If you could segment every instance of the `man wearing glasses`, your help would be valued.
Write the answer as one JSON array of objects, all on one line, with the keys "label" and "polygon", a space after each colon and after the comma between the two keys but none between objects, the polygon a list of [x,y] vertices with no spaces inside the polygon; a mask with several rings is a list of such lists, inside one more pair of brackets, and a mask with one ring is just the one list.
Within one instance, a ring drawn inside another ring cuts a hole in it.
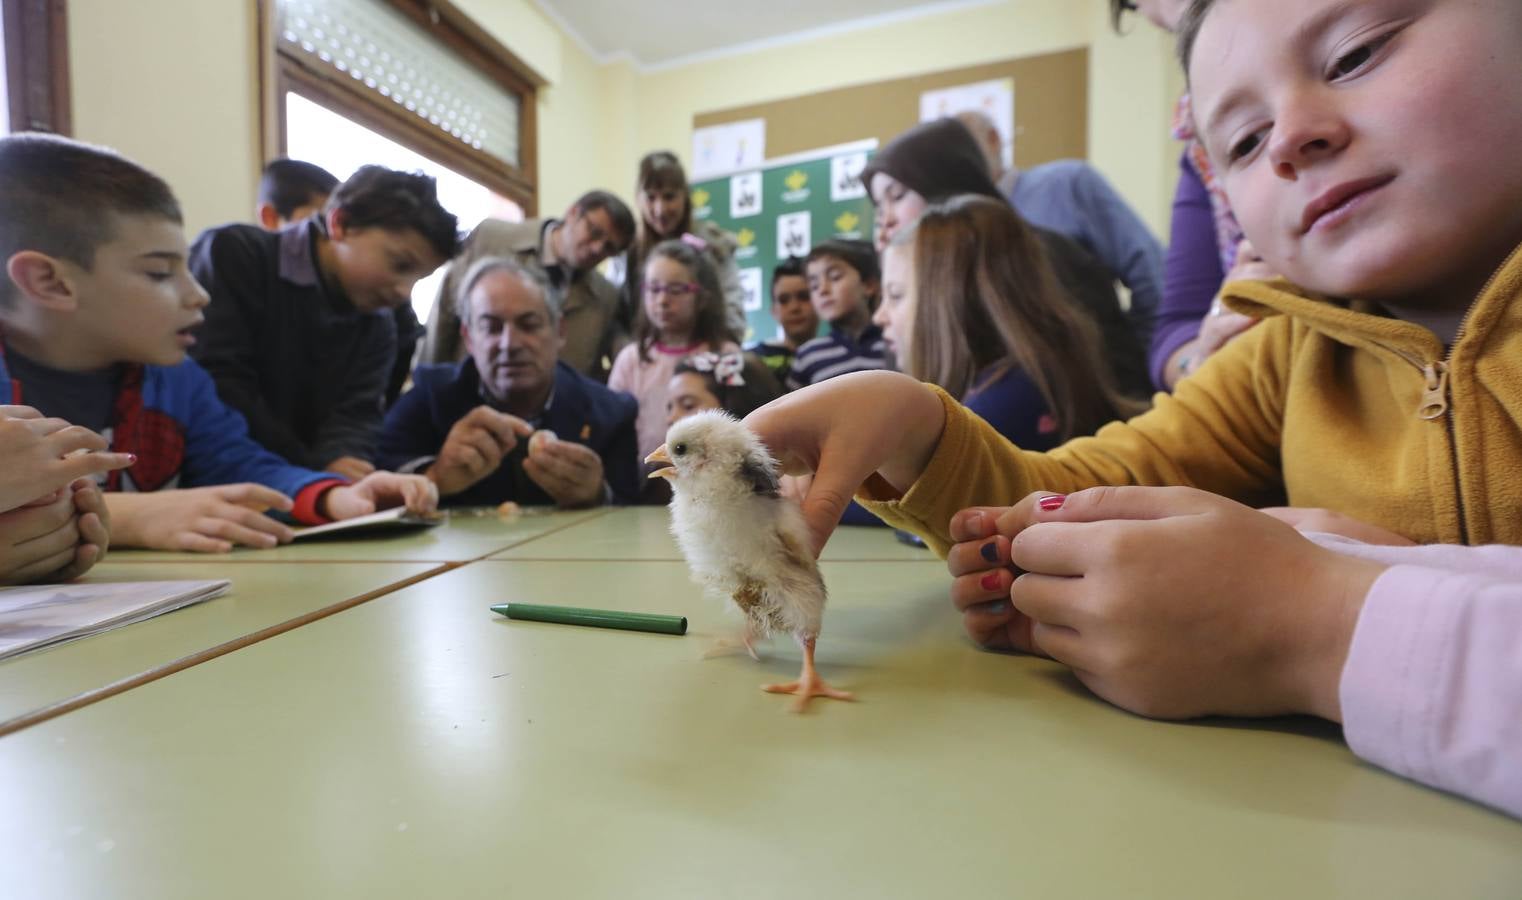
[{"label": "man wearing glasses", "polygon": [[382,467],[424,474],[436,483],[443,505],[495,505],[507,502],[575,508],[634,501],[641,491],[635,424],[638,407],[633,397],[612,391],[569,366],[560,354],[568,326],[555,292],[541,269],[507,256],[478,259],[460,277],[455,312],[466,357],[458,363],[418,366],[413,386],[388,413],[381,435],[379,456]]},{"label": "man wearing glasses", "polygon": [[475,228],[450,266],[430,315],[425,339],[419,358],[419,364],[453,363],[466,353],[460,337],[460,322],[455,309],[461,279],[476,261],[489,257],[510,257],[542,269],[562,311],[566,336],[560,358],[582,374],[605,382],[610,361],[628,338],[616,320],[617,291],[596,269],[605,260],[628,249],[636,228],[630,208],[610,192],[598,190],[581,195],[560,219],[537,219],[516,223],[488,218]]}]

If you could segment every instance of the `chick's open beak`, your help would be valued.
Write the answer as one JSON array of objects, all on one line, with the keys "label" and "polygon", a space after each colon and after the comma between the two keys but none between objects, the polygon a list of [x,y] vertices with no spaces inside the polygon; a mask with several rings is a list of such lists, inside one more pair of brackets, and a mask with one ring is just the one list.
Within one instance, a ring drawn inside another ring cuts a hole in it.
[{"label": "chick's open beak", "polygon": [[663,464],[663,467],[649,473],[646,478],[665,478],[670,479],[676,476],[677,472],[667,451],[667,447],[663,444],[644,459],[646,464]]}]

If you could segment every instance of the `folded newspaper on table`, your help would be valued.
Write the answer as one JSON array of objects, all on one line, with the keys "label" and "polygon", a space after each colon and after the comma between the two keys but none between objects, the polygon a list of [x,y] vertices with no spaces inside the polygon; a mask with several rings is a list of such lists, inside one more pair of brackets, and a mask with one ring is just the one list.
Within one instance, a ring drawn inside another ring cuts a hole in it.
[{"label": "folded newspaper on table", "polygon": [[0,589],[0,660],[30,651],[86,637],[216,597],[226,591],[231,582],[224,580],[45,585]]},{"label": "folded newspaper on table", "polygon": [[363,533],[378,532],[405,531],[434,526],[442,523],[446,515],[441,512],[428,515],[410,514],[405,507],[396,507],[391,509],[353,518],[310,527],[300,527],[293,529],[295,540],[326,535],[339,535],[352,536]]}]

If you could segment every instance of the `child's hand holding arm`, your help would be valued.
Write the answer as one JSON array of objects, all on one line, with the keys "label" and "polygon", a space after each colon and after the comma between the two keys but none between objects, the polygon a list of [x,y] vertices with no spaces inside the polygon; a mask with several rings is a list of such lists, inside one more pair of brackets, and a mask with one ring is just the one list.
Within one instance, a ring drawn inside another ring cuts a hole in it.
[{"label": "child's hand holding arm", "polygon": [[1309,713],[1340,722],[1339,682],[1358,617],[1368,591],[1386,566],[1317,547],[1283,522],[1239,504],[1192,488],[1094,488],[1057,500],[1024,502],[999,517],[996,531],[1010,538],[1009,561],[1023,572],[1010,587],[1011,623],[1016,613],[1028,617],[1030,644],[1067,666],[1098,695],[1135,713],[1163,718]]},{"label": "child's hand holding arm", "polygon": [[903,374],[879,371],[844,375],[786,395],[754,412],[744,420],[782,463],[787,474],[814,473],[801,506],[813,535],[816,553],[824,546],[856,491],[871,479],[868,489],[882,500],[904,494],[919,478],[937,447],[946,420],[941,399],[924,385]]}]

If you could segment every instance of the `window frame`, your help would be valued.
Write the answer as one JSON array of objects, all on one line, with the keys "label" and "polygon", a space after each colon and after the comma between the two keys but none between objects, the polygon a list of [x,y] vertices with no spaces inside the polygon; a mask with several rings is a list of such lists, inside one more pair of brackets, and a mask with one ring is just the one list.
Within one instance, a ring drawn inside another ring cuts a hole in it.
[{"label": "window frame", "polygon": [[276,0],[255,0],[259,21],[262,112],[261,133],[264,163],[286,155],[286,93],[294,92],[450,168],[517,203],[529,218],[537,212],[537,91],[547,82],[447,0],[381,0],[407,17],[454,54],[519,99],[518,167],[452,139],[389,100],[383,100],[342,74],[318,70],[279,47],[276,30]]},{"label": "window frame", "polygon": [[0,15],[4,16],[4,47],[10,128],[12,132],[37,131],[69,136],[72,130],[72,113],[70,89],[66,0],[0,0]]}]

